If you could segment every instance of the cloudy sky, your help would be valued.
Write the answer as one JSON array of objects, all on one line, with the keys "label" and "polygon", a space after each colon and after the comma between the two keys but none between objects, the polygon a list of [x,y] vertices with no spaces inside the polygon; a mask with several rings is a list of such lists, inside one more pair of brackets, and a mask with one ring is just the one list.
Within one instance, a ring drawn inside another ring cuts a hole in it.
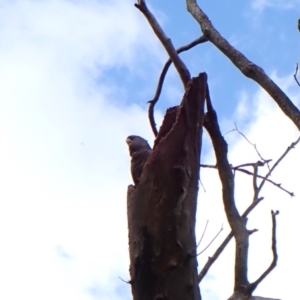
[{"label": "cloudy sky", "polygon": [[[0,0],[0,232],[0,298],[8,300],[27,299],[87,300],[92,299],[131,299],[130,286],[119,279],[129,280],[126,208],[126,189],[131,182],[128,151],[124,139],[131,134],[143,135],[152,144],[153,138],[147,118],[147,101],[153,97],[158,77],[167,56],[143,17],[130,0]],[[200,1],[203,8],[219,31],[250,59],[261,66],[281,87],[296,104],[300,107],[300,90],[293,78],[296,64],[300,58],[300,36],[296,25],[300,16],[299,1],[263,0],[244,1],[228,0],[224,1]],[[255,144],[264,158],[276,160],[298,136],[296,128],[282,113],[269,97],[253,82],[246,78],[221,54],[208,42],[182,55],[193,76],[203,71],[208,73],[211,95],[219,116],[222,132],[226,133],[236,126]],[[278,267],[256,291],[258,295],[289,299],[298,294],[298,279],[294,274],[300,267],[298,237],[300,189],[298,179],[300,145],[289,154],[271,178],[296,194],[294,198],[268,184],[261,194],[265,199],[258,209],[250,215],[248,229],[260,229],[251,238],[249,273],[250,280],[255,280],[271,262],[271,209],[280,210],[278,218]],[[224,229],[214,245],[199,257],[200,268],[228,232],[220,196],[221,191],[216,170],[202,170],[201,175],[202,186],[199,198],[197,233],[199,238],[208,219],[209,226],[200,249],[206,245],[223,225]],[[149,0],[148,4],[177,48],[200,36],[199,26],[186,11],[184,1]],[[201,285],[203,299],[219,300],[228,298],[232,292],[233,254],[231,244],[222,255]],[[258,161],[258,157],[253,147],[235,131],[226,134],[230,151],[230,160],[233,165]],[[157,121],[161,120],[165,109],[180,102],[183,90],[176,72],[171,67],[156,113]],[[239,208],[242,212],[252,200],[251,178],[237,173],[236,194]],[[202,162],[214,164],[215,160],[209,140],[205,134]]]}]

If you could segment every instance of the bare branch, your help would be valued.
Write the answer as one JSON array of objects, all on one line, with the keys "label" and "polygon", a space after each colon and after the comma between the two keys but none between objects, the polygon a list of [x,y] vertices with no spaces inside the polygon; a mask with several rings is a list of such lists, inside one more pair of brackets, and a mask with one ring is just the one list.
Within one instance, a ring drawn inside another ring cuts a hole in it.
[{"label": "bare branch", "polygon": [[219,235],[223,230],[224,229],[223,226],[223,224],[221,228],[219,231],[215,236],[205,248],[196,255],[198,256],[202,254],[202,253],[206,251],[209,247]]},{"label": "bare branch", "polygon": [[136,7],[144,14],[156,35],[163,45],[174,65],[179,75],[184,86],[185,89],[191,77],[189,72],[183,61],[181,59],[177,53],[172,43],[171,39],[167,37],[163,30],[152,13],[150,11],[147,6],[145,1],[143,0],[138,0],[138,3],[135,4],[135,8]]},{"label": "bare branch", "polygon": [[125,283],[130,284],[132,283],[129,281],[127,281],[123,279],[120,277],[118,277],[119,279]]},{"label": "bare branch", "polygon": [[258,190],[257,182],[258,172],[258,163],[256,163],[253,167],[254,170],[253,175],[253,188],[255,194]]},{"label": "bare branch", "polygon": [[207,273],[210,268],[220,255],[226,247],[229,242],[233,236],[232,230],[215,252],[213,256],[208,258],[208,260],[204,267],[202,269],[198,276],[198,282],[200,283]]},{"label": "bare branch", "polygon": [[234,179],[231,165],[229,164],[227,156],[228,148],[227,144],[221,132],[218,124],[217,115],[213,108],[209,93],[208,86],[206,90],[207,112],[204,119],[204,126],[208,132],[212,141],[217,161],[218,170],[220,178],[222,184],[223,200],[226,216],[236,241],[235,272],[235,278],[234,291],[238,292],[247,293],[248,281],[247,272],[249,241],[249,233],[246,227],[245,219],[240,216],[235,203],[234,194]]},{"label": "bare branch", "polygon": [[[274,185],[278,188],[287,193],[292,197],[294,197],[295,196],[293,192],[291,192],[282,187],[280,183],[277,183],[267,178],[266,181]],[[254,174],[250,171],[244,169],[238,168],[240,169],[236,169],[236,170],[241,172],[245,174],[253,176]],[[265,179],[264,178],[266,177],[264,176],[256,174],[257,178]]]},{"label": "bare branch", "polygon": [[[259,161],[255,162],[257,163],[247,163],[233,167],[234,170],[241,170],[242,167],[250,167],[248,166],[254,167],[255,165],[260,166],[264,166],[265,164],[265,162]],[[270,159],[268,162],[271,161]]]},{"label": "bare branch", "polygon": [[206,194],[206,190],[205,187],[202,182],[201,179],[202,178],[199,179],[202,189],[203,187],[203,190]]},{"label": "bare branch", "polygon": [[294,73],[294,78],[298,85],[300,86],[300,84],[297,78],[298,68],[298,62],[296,65],[295,75]]},{"label": "bare branch", "polygon": [[258,193],[259,193],[264,185],[268,178],[274,170],[283,159],[289,152],[291,149],[295,148],[295,146],[299,143],[300,139],[300,136],[296,141],[291,144],[286,150],[279,158],[274,164],[262,181],[258,188]]},{"label": "bare branch", "polygon": [[292,120],[300,131],[300,114],[299,110],[287,96],[266,74],[263,69],[258,66],[249,60],[240,52],[229,43],[215,28],[205,13],[200,8],[196,1],[197,0],[186,0],[187,5],[187,9],[199,24],[201,27],[203,33],[208,39],[212,43],[231,60],[234,65],[246,76],[257,82],[274,100],[285,114]]},{"label": "bare branch", "polygon": [[[252,167],[256,164],[254,163],[247,163],[245,164],[244,164],[233,167],[231,168],[235,171],[238,171],[245,174],[252,176],[254,176],[254,173],[248,170],[241,168],[243,167],[252,166]],[[281,183],[277,183],[267,178],[266,179],[266,181],[272,184],[283,191],[290,195],[292,197],[296,196],[295,195],[294,193],[287,190],[281,186]],[[201,169],[202,168],[206,168],[217,169],[217,166],[215,165],[200,164]],[[264,176],[257,174],[257,178],[263,179],[266,177]],[[265,164],[263,162],[259,162],[263,165]]]},{"label": "bare branch", "polygon": [[[231,231],[222,243],[215,252],[213,256],[209,258],[207,262],[203,268],[200,272],[198,276],[198,282],[200,283],[207,273],[210,268],[220,255],[226,247],[229,242],[233,236],[233,232]],[[246,209],[242,215],[242,218],[245,219],[249,214],[263,199],[263,197],[258,197],[260,191],[262,187],[261,184],[254,196],[254,199],[250,206]],[[292,149],[293,149],[300,140],[300,136],[296,141],[291,144],[287,149],[279,158],[271,169],[268,174],[274,170],[274,169],[288,153]],[[267,181],[273,184],[281,189],[285,191],[292,196],[294,196],[294,194],[282,188],[280,184],[277,184],[270,180],[265,176],[265,177],[258,175],[256,176],[261,178],[265,181]],[[246,166],[251,166],[254,164],[245,164],[238,166],[232,168],[250,175],[254,174],[250,172],[240,168]],[[217,165],[209,165],[201,164],[200,167],[211,168],[217,169]]]},{"label": "bare branch", "polygon": [[266,271],[254,282],[249,285],[249,289],[250,295],[257,287],[268,275],[272,270],[276,267],[278,258],[276,243],[276,217],[279,213],[279,211],[273,212],[275,211],[271,211],[272,219],[272,247],[273,259],[270,265]]},{"label": "bare branch", "polygon": [[190,257],[196,257],[197,255],[198,254],[193,254],[195,251],[195,253],[198,251],[196,251],[198,247],[201,243],[207,229],[208,224],[209,220],[207,220],[204,230],[198,243],[194,249],[190,254]]},{"label": "bare branch", "polygon": [[263,161],[268,164],[271,160],[268,160],[264,159],[258,150],[256,144],[252,143],[246,136],[246,135],[239,130],[235,122],[235,128],[232,130],[230,131],[236,131],[241,135],[242,135],[247,142],[254,147],[255,150],[257,154],[260,158]]},{"label": "bare branch", "polygon": [[208,168],[217,169],[217,165],[210,165],[204,164],[200,164],[200,167],[204,168]]},{"label": "bare branch", "polygon": [[[153,132],[155,136],[157,136],[157,132],[156,125],[154,117],[154,107],[158,101],[161,93],[165,77],[169,68],[172,63],[172,59],[169,59],[165,64],[160,75],[156,91],[153,99],[147,102],[150,103],[148,111],[148,115],[150,122],[151,127]],[[187,51],[197,45],[203,43],[207,41],[207,37],[202,36],[188,44],[177,49],[176,51],[178,54],[182,52]]]},{"label": "bare branch", "polygon": [[204,230],[200,239],[196,247],[198,247],[200,245],[203,238],[207,229],[208,224],[209,220],[207,220]]},{"label": "bare branch", "polygon": [[[231,231],[222,243],[215,252],[213,256],[209,258],[207,262],[201,271],[198,276],[198,282],[200,283],[207,273],[210,268],[213,264],[218,258],[219,256],[223,251],[226,247],[229,242],[233,236],[233,232]],[[263,200],[263,198],[259,198],[256,202],[251,204],[242,215],[242,218],[246,218],[249,213]]]}]

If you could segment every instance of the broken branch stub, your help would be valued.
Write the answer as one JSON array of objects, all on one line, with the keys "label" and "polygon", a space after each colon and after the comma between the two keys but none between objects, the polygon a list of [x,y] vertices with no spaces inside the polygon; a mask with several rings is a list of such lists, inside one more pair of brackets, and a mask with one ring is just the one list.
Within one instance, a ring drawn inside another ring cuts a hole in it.
[{"label": "broken branch stub", "polygon": [[195,231],[195,221],[199,176],[199,169],[206,84],[206,74],[202,72],[199,76],[190,80],[181,104],[178,108],[169,111],[157,137],[152,154],[145,165],[137,187],[129,186],[127,198],[128,214],[131,288],[134,300],[167,299],[177,300],[182,299],[191,300],[200,300],[200,294],[197,279],[197,260],[194,254],[196,250]]}]

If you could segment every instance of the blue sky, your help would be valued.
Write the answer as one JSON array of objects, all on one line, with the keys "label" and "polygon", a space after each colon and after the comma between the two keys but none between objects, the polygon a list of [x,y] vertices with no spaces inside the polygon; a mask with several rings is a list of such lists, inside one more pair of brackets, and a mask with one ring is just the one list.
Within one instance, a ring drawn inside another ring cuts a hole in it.
[{"label": "blue sky", "polygon": [[[0,297],[7,300],[26,299],[70,299],[77,300],[100,299],[131,299],[130,287],[118,278],[129,279],[128,269],[129,264],[126,211],[126,190],[131,181],[129,169],[130,160],[125,140],[129,134],[138,134],[154,142],[147,117],[147,101],[153,97],[159,75],[167,56],[144,18],[129,0],[100,1],[94,0],[0,0],[0,176],[1,180],[0,199],[0,276],[1,280]],[[264,0],[199,2],[218,30],[251,60],[261,66],[299,107],[300,91],[293,78],[295,67],[300,57],[300,47],[297,21],[300,16],[299,1]],[[208,75],[212,99],[218,112],[221,128],[224,133],[234,128],[235,122],[266,158],[277,159],[292,141],[297,140],[298,132],[268,96],[252,81],[246,78],[212,45],[206,43],[182,55],[193,76],[204,70]],[[299,248],[296,238],[297,234],[300,190],[298,180],[299,146],[289,154],[271,178],[296,194],[293,198],[268,184],[262,194],[266,199],[250,217],[248,227],[260,229],[251,238],[249,273],[250,280],[255,280],[268,265],[271,259],[270,242],[270,209],[279,209],[278,226],[279,266],[256,291],[258,295],[291,300],[297,292],[298,280],[290,272],[300,269]],[[209,226],[202,247],[208,243],[223,224],[224,230],[213,246],[199,257],[200,268],[229,231],[222,208],[221,189],[215,170],[203,170],[200,177],[203,185],[200,189],[197,217],[197,235],[201,234],[208,218]],[[176,47],[186,44],[200,35],[199,26],[186,11],[184,1],[156,1],[147,2]],[[230,244],[201,285],[203,299],[219,300],[228,298],[232,293],[233,263],[233,245]],[[178,104],[182,97],[182,86],[175,71],[172,67],[167,76],[161,98],[156,111],[157,121],[161,121],[166,108]],[[238,133],[225,134],[230,146],[230,162],[234,165],[259,160],[254,150]],[[236,196],[238,206],[241,211],[251,202],[252,192],[251,178],[238,174]],[[205,134],[202,163],[215,163],[209,140]]]}]

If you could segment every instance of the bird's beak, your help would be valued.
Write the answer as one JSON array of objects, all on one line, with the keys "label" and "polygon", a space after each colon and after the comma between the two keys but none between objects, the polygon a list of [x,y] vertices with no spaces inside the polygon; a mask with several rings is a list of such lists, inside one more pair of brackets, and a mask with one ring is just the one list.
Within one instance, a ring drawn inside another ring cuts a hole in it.
[{"label": "bird's beak", "polygon": [[129,137],[128,139],[127,137],[126,142],[129,146],[130,145],[132,141]]}]

